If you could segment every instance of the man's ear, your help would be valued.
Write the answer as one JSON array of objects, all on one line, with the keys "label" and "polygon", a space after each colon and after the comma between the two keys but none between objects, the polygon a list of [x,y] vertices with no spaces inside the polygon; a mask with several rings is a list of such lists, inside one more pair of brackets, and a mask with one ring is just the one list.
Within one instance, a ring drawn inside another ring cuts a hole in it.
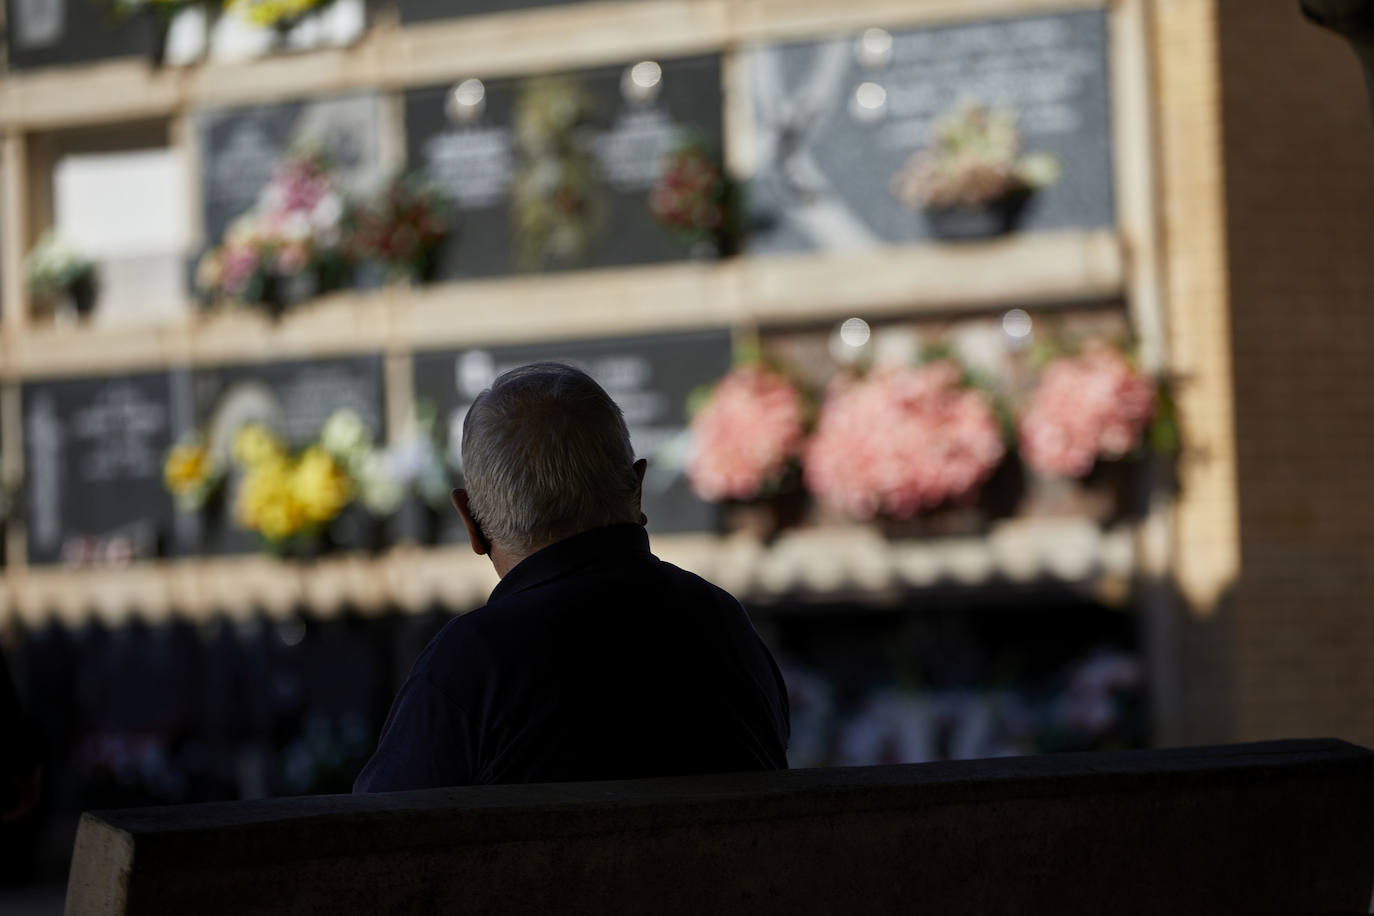
[{"label": "man's ear", "polygon": [[642,492],[643,482],[647,467],[647,460],[643,458],[634,461],[633,467],[637,478],[636,503],[641,509],[639,513],[639,524],[646,525],[648,520],[646,515],[642,512]]},{"label": "man's ear", "polygon": [[479,556],[488,554],[490,550],[490,544],[470,510],[468,495],[465,489],[452,489],[451,496],[452,504],[461,517],[467,530],[473,551]]}]

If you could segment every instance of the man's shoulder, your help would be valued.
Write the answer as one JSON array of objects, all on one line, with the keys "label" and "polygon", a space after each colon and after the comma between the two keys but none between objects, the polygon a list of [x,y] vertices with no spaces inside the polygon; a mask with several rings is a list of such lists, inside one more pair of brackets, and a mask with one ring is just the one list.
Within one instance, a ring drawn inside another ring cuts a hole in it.
[{"label": "man's shoulder", "polygon": [[696,573],[682,568],[663,560],[655,558],[658,567],[667,575],[685,586],[701,589],[732,603],[738,603],[734,597],[728,591]]},{"label": "man's shoulder", "polygon": [[472,616],[486,609],[482,608],[452,618],[431,639],[413,666],[412,675],[420,675],[436,683],[447,679],[454,671],[465,670],[486,656],[486,652],[479,629],[473,626]]}]

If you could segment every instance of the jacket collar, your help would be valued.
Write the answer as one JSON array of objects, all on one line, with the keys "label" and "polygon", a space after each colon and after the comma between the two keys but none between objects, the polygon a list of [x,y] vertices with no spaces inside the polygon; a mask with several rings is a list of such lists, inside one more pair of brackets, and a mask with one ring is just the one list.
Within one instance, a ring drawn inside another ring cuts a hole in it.
[{"label": "jacket collar", "polygon": [[631,523],[623,523],[584,531],[544,547],[522,560],[508,572],[492,591],[488,605],[593,563],[613,554],[650,554],[649,538],[643,526]]}]

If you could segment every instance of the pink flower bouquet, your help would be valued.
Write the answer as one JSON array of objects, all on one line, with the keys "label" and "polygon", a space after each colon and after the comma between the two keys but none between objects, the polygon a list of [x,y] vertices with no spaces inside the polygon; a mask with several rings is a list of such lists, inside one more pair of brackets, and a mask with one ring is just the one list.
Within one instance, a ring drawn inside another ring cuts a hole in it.
[{"label": "pink flower bouquet", "polygon": [[1005,453],[1002,431],[992,405],[983,393],[964,385],[964,372],[956,362],[946,360],[915,368],[879,367],[864,377],[838,376],[829,386],[814,434],[803,455],[806,486],[822,501],[857,519],[866,520],[881,516],[904,521],[941,505],[969,499],[995,470]]},{"label": "pink flower bouquet", "polygon": [[695,493],[704,500],[715,502],[730,500],[743,501],[757,499],[779,484],[792,460],[800,454],[805,434],[806,405],[800,392],[784,375],[753,363],[734,368],[714,386],[705,404],[694,414],[691,425],[693,452],[686,465],[687,480]]},{"label": "pink flower bouquet", "polygon": [[288,288],[300,287],[306,295],[337,286],[344,279],[343,228],[348,205],[324,156],[314,152],[292,154],[278,164],[271,181],[262,191],[254,208],[233,221],[220,244],[205,254],[197,268],[196,285],[206,298],[261,304],[280,310],[292,298]]},{"label": "pink flower bouquet", "polygon": [[1139,447],[1157,406],[1156,380],[1132,366],[1118,350],[1100,341],[1091,341],[1076,355],[1059,357],[1048,364],[1019,424],[1020,453],[1028,466],[1039,475],[1054,477],[1083,477],[1089,473],[1099,459],[1120,459]]}]

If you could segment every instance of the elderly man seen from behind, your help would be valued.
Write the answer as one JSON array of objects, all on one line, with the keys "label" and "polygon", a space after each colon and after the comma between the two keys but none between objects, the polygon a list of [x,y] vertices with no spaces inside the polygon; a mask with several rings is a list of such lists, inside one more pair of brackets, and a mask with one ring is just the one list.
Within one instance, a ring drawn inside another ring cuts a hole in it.
[{"label": "elderly man seen from behind", "polygon": [[587,374],[560,364],[534,364],[505,373],[475,401],[466,417],[461,444],[466,486],[452,495],[477,555],[487,555],[501,578],[486,606],[449,622],[419,657],[392,706],[376,752],[357,780],[355,793],[476,784],[550,782],[783,769],[789,728],[786,688],[776,665],[739,603],[723,590],[652,555],[639,502],[645,462],[635,461],[621,410]]}]

